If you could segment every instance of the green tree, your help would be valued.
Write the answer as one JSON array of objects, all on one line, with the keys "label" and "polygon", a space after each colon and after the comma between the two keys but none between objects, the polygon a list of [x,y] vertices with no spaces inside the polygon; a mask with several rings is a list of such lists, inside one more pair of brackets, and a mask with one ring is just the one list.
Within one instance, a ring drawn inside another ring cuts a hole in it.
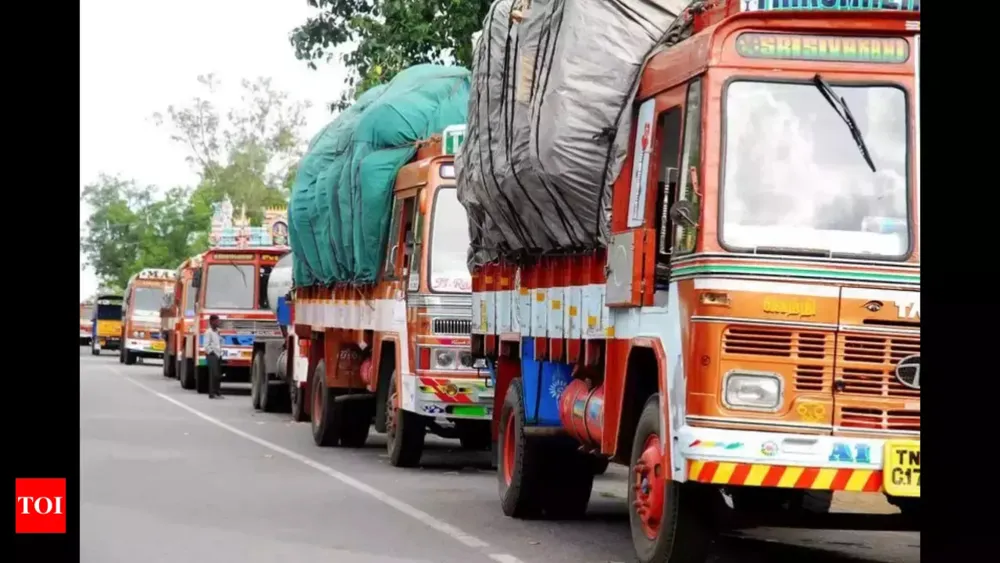
[{"label": "green tree", "polygon": [[[320,12],[292,31],[290,38],[297,58],[305,61],[315,70],[317,60],[329,62],[339,55],[340,61],[352,71],[348,79],[348,90],[331,107],[335,110],[347,108],[356,97],[372,86],[386,82],[402,69],[415,64],[452,62],[467,67],[471,67],[473,34],[481,29],[483,20],[491,4],[491,0],[308,0],[310,6],[318,8]],[[346,44],[354,46],[345,52],[340,48]]]},{"label": "green tree", "polygon": [[187,188],[172,188],[159,197],[155,186],[138,186],[135,181],[102,174],[97,180],[83,188],[82,199],[93,211],[86,223],[86,229],[81,238],[81,247],[88,265],[92,266],[101,284],[108,287],[124,288],[132,274],[143,268],[174,268],[182,260],[195,253],[189,236],[190,228],[186,221],[189,192]]},{"label": "green tree", "polygon": [[269,78],[240,81],[241,104],[223,114],[217,101],[222,83],[212,74],[197,77],[207,94],[193,98],[187,105],[167,107],[166,114],[153,114],[157,123],[169,128],[171,139],[183,145],[188,152],[187,161],[198,172],[199,182],[192,192],[185,214],[185,222],[190,225],[196,242],[206,242],[213,204],[228,196],[238,210],[244,205],[252,223],[259,225],[265,208],[283,206],[287,204],[296,164],[304,149],[301,133],[305,125],[305,112],[309,106],[308,102],[292,100],[289,94],[274,88]]}]

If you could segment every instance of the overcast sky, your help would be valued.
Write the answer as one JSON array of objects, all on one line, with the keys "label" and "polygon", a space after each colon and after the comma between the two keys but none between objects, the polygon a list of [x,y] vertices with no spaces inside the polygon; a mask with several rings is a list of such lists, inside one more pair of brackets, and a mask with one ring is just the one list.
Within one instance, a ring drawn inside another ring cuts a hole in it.
[{"label": "overcast sky", "polygon": [[[227,85],[236,85],[241,78],[272,76],[275,87],[288,91],[293,97],[313,102],[305,135],[308,139],[331,119],[325,105],[339,96],[346,74],[338,65],[323,65],[315,72],[296,59],[287,38],[290,31],[313,13],[304,0],[176,0],[165,3],[138,2],[134,0],[81,0],[81,189],[101,172],[118,173],[137,182],[165,187],[194,183],[195,175],[184,159],[185,153],[168,139],[166,130],[156,127],[149,116],[171,104],[182,104],[201,92],[196,76],[213,72]],[[91,295],[98,285],[90,268],[81,273],[80,299]],[[91,210],[82,208],[81,228]]]}]

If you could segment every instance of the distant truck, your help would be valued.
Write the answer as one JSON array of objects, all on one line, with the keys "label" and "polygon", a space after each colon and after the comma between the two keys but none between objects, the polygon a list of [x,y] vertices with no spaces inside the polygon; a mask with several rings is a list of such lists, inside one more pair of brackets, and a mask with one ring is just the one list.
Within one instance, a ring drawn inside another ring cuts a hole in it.
[{"label": "distant truck", "polygon": [[91,354],[97,356],[105,349],[118,350],[121,345],[122,307],[122,296],[114,293],[99,293],[95,298],[93,311],[91,315]]},{"label": "distant truck", "polygon": [[281,333],[266,300],[267,279],[273,266],[289,249],[283,244],[275,244],[275,239],[285,240],[284,210],[267,210],[265,226],[251,228],[244,212],[234,220],[232,204],[226,199],[215,206],[210,237],[211,249],[182,263],[179,269],[174,292],[174,306],[167,311],[175,326],[168,334],[168,359],[173,365],[164,367],[164,375],[176,374],[183,389],[196,389],[198,393],[208,393],[208,368],[203,346],[209,318],[213,314],[221,318],[220,332],[223,342],[223,382],[247,382],[251,380],[251,367],[256,349],[268,340],[281,341]]},{"label": "distant truck", "polygon": [[121,339],[124,345],[120,347],[119,362],[130,366],[141,358],[163,358],[165,343],[161,326],[161,308],[164,295],[173,287],[177,275],[173,270],[147,268],[133,275],[129,280],[123,296],[123,317]]},{"label": "distant truck", "polygon": [[92,339],[92,317],[94,309],[94,305],[89,302],[80,303],[80,346],[89,346]]}]

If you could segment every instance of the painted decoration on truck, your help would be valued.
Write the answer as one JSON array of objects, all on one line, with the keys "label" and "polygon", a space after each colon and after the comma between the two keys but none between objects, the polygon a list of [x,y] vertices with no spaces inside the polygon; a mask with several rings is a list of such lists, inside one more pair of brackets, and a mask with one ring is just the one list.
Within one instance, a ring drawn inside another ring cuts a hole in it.
[{"label": "painted decoration on truck", "polygon": [[883,64],[903,64],[910,58],[909,43],[901,37],[861,37],[803,34],[769,33],[748,32],[740,34],[736,41],[736,52],[744,58],[866,63]]},{"label": "painted decoration on truck", "polygon": [[875,10],[920,11],[920,0],[740,0],[741,11],[780,11],[789,10],[812,11],[856,11]]},{"label": "painted decoration on truck", "polygon": [[209,242],[213,247],[230,248],[248,248],[278,246],[288,246],[287,210],[283,208],[269,208],[264,211],[264,225],[259,227],[251,226],[246,214],[245,206],[241,207],[239,216],[234,216],[234,207],[227,195],[222,201],[214,204],[209,235]]}]

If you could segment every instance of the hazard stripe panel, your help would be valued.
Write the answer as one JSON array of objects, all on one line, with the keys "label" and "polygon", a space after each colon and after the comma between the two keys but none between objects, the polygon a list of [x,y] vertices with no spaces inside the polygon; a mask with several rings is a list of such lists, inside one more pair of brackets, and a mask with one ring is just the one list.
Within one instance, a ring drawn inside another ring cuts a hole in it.
[{"label": "hazard stripe panel", "polygon": [[878,492],[882,490],[882,472],[878,470],[824,468],[702,461],[689,461],[688,480],[713,484],[842,491],[869,492]]}]

